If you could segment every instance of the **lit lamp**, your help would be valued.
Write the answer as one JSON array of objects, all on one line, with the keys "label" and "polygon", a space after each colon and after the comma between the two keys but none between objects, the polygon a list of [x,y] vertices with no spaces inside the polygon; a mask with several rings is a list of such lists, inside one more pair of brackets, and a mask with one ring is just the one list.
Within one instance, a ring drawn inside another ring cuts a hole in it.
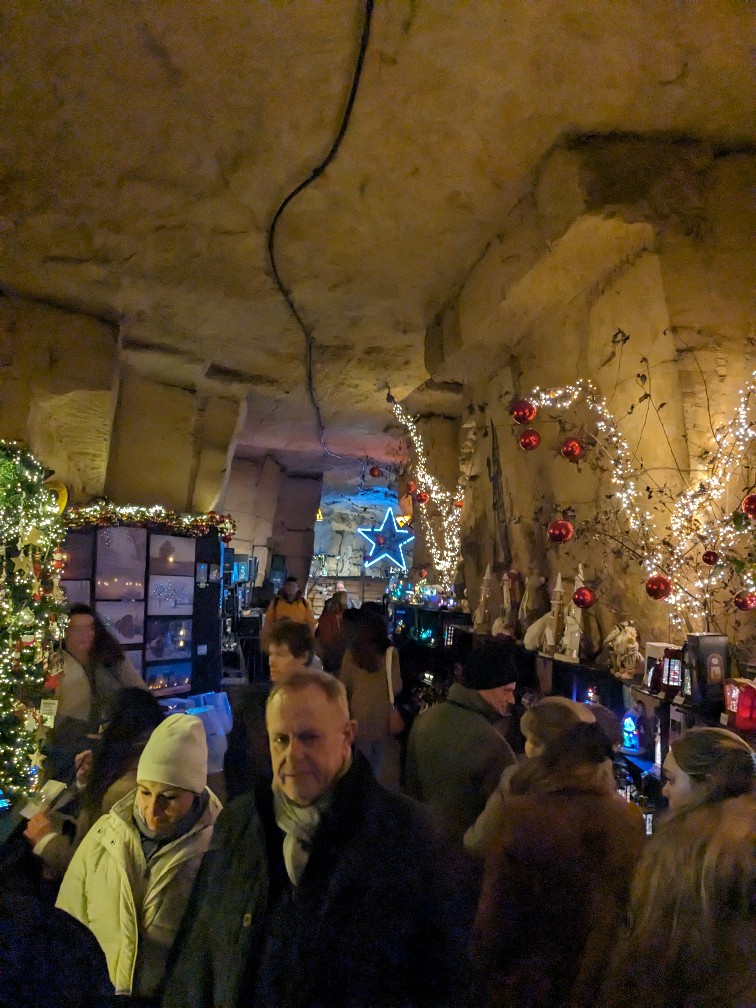
[{"label": "lit lamp", "polygon": [[625,713],[622,720],[622,742],[621,751],[630,754],[636,754],[645,753],[647,746],[646,708],[642,700],[636,700]]}]

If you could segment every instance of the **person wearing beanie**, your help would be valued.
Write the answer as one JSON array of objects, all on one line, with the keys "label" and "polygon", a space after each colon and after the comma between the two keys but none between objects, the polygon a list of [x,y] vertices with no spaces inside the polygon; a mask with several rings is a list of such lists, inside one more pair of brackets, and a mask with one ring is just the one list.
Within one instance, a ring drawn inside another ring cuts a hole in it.
[{"label": "person wearing beanie", "polygon": [[447,827],[460,839],[482,812],[490,795],[499,783],[505,768],[516,763],[516,757],[505,737],[501,722],[514,700],[517,676],[516,671],[506,652],[493,641],[471,652],[463,672],[462,682],[453,684],[445,701],[430,708],[416,718],[409,737],[405,781],[407,792],[416,799],[428,805],[444,820]]},{"label": "person wearing beanie", "polygon": [[105,952],[109,974],[117,994],[132,995],[144,1006],[160,1004],[167,960],[188,902],[192,884],[211,839],[214,823],[222,806],[207,786],[207,743],[202,720],[189,714],[172,714],[153,730],[142,752],[137,769],[137,787],[95,823],[78,848],[63,879],[56,905],[89,927]]},{"label": "person wearing beanie", "polygon": [[[558,744],[559,738],[575,725],[581,723],[593,724],[597,722],[594,712],[585,704],[581,704],[561,696],[548,696],[530,706],[521,719],[520,727],[525,739],[525,756],[528,761],[542,755],[548,745]],[[506,799],[510,792],[512,778],[519,768],[516,764],[506,768],[497,787],[490,796],[482,813],[464,835],[464,847],[471,853],[482,857],[502,833],[506,823]]]}]

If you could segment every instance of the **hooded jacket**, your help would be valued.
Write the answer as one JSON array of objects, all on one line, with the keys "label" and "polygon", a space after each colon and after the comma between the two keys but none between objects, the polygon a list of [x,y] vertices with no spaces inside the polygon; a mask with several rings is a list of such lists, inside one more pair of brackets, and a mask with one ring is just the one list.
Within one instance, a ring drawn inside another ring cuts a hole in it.
[{"label": "hooded jacket", "polygon": [[63,880],[56,905],[86,925],[95,935],[105,953],[110,977],[118,994],[153,995],[159,991],[164,978],[166,961],[182,919],[201,860],[210,843],[213,825],[221,809],[220,802],[208,788],[209,803],[201,817],[188,832],[159,848],[148,863],[145,858],[133,814],[135,791],[131,791],[92,827],[77,850]]}]

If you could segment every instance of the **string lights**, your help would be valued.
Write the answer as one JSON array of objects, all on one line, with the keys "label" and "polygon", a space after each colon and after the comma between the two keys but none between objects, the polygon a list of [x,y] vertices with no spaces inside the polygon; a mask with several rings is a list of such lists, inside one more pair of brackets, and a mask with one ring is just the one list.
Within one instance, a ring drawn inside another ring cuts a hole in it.
[{"label": "string lights", "polygon": [[[699,619],[708,630],[715,595],[722,592],[733,575],[732,562],[737,554],[748,554],[748,540],[753,540],[754,525],[744,516],[734,518],[730,510],[736,491],[735,480],[741,466],[746,463],[752,447],[756,422],[752,414],[756,389],[755,371],[747,387],[741,391],[733,419],[715,432],[713,451],[705,457],[705,474],[675,499],[671,507],[668,534],[658,535],[643,505],[629,448],[605,402],[589,380],[583,379],[559,389],[534,389],[528,398],[535,406],[563,412],[583,402],[596,417],[595,442],[608,458],[614,494],[633,537],[633,556],[640,561],[649,579],[664,573],[674,588],[665,598],[675,628],[681,631],[690,618]],[[756,572],[752,566],[738,563],[738,572],[746,593],[756,589]],[[706,555],[730,559],[730,563],[713,563],[701,558]]]},{"label": "string lights", "polygon": [[32,455],[16,442],[0,441],[0,790],[12,796],[29,793],[34,787],[33,763],[40,761],[38,749],[45,730],[38,710],[51,672],[52,655],[65,630],[64,596],[59,584],[61,563],[59,545],[64,536],[64,528],[58,509],[56,493],[44,485],[49,474]]},{"label": "string lights", "polygon": [[407,415],[393,396],[389,392],[387,400],[400,423],[407,429],[415,450],[417,481],[413,488],[430,497],[420,512],[420,518],[432,557],[437,583],[444,593],[452,590],[461,555],[461,509],[458,503],[464,498],[464,487],[459,483],[452,493],[445,489],[430,472],[422,438],[413,419]]},{"label": "string lights", "polygon": [[150,507],[128,506],[118,506],[108,501],[99,501],[93,504],[68,509],[64,516],[66,525],[71,529],[128,525],[134,525],[169,534],[181,534],[197,537],[205,535],[212,529],[216,529],[224,542],[229,542],[236,533],[236,524],[231,516],[214,512],[187,514],[180,513],[155,505]]}]

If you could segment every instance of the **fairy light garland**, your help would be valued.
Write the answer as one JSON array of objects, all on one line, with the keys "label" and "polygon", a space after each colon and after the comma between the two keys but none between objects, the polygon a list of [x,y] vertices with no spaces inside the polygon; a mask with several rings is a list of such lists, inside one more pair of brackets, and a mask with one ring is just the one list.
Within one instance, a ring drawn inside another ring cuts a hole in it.
[{"label": "fairy light garland", "polygon": [[213,512],[188,514],[179,513],[157,505],[149,507],[131,506],[117,506],[107,500],[88,505],[67,509],[64,515],[66,525],[71,529],[128,525],[136,525],[153,529],[161,532],[187,535],[197,537],[205,535],[212,529],[216,529],[223,540],[228,543],[236,533],[236,523],[230,515]]},{"label": "fairy light garland", "polygon": [[464,495],[464,488],[459,482],[453,494],[447,491],[430,472],[422,438],[413,419],[407,415],[395,398],[389,393],[387,399],[395,416],[407,430],[414,446],[416,461],[416,482],[420,491],[428,494],[430,499],[420,512],[421,521],[432,557],[437,580],[443,592],[448,592],[452,589],[461,555],[461,509],[455,505]]},{"label": "fairy light garland", "polygon": [[52,654],[65,630],[65,599],[59,583],[62,560],[58,548],[65,533],[54,492],[44,486],[48,472],[21,444],[0,440],[0,789],[12,797],[29,793],[35,786],[33,763],[42,762],[38,750],[44,731],[38,708],[46,687]]},{"label": "fairy light garland", "polygon": [[[726,585],[727,568],[725,564],[710,566],[702,574],[699,563],[701,548],[707,548],[724,553],[737,551],[754,533],[753,523],[736,523],[724,509],[737,467],[746,460],[752,447],[756,422],[752,416],[756,387],[756,370],[748,386],[741,391],[733,420],[715,432],[716,450],[708,464],[706,477],[687,489],[675,502],[669,523],[670,535],[660,540],[642,505],[629,448],[605,402],[590,380],[583,379],[559,389],[535,389],[525,398],[541,408],[564,412],[582,401],[597,416],[595,441],[611,463],[611,479],[616,497],[630,529],[637,537],[644,556],[641,562],[647,576],[664,571],[673,583],[676,590],[665,600],[670,607],[673,624],[682,631],[686,617],[698,618],[708,624],[712,596]],[[747,568],[740,574],[745,591],[756,591],[756,571]]]}]

